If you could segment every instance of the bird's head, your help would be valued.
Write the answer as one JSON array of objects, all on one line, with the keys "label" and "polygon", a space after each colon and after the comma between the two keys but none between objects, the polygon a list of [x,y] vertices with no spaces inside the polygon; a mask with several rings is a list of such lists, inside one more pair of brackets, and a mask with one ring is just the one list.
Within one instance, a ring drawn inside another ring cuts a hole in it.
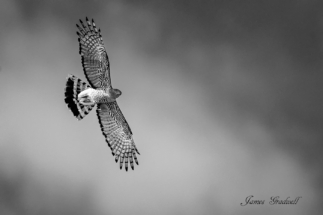
[{"label": "bird's head", "polygon": [[87,89],[78,94],[78,100],[81,104],[86,105],[94,105],[95,103],[95,102],[92,97],[91,95],[93,90],[94,89],[88,88],[90,89]]},{"label": "bird's head", "polygon": [[112,89],[110,92],[111,96],[116,99],[117,98],[120,96],[121,96],[122,93],[121,90],[117,89]]}]

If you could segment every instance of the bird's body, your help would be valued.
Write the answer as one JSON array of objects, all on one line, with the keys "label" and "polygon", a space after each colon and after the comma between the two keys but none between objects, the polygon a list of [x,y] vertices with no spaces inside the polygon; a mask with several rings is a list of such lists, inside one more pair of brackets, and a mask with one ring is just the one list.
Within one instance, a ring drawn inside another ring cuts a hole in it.
[{"label": "bird's body", "polygon": [[65,92],[65,102],[77,119],[81,120],[90,112],[95,105],[97,105],[97,114],[100,123],[101,129],[112,152],[117,163],[120,158],[120,170],[122,167],[125,161],[125,169],[128,170],[128,161],[132,169],[134,169],[133,158],[138,165],[136,154],[139,154],[133,139],[132,132],[119,107],[116,101],[117,98],[122,94],[120,90],[113,88],[111,84],[110,71],[110,65],[107,53],[104,47],[102,37],[97,29],[93,20],[90,22],[86,17],[87,26],[80,20],[82,27],[77,25],[79,30],[77,33],[79,37],[80,51],[79,51],[82,57],[83,70],[90,85],[73,75],[68,75]]},{"label": "bird's body", "polygon": [[116,101],[117,96],[116,95],[111,88],[107,89],[97,89],[89,88],[85,90],[78,94],[78,99],[82,105],[89,105],[87,101],[86,103],[87,99],[89,102],[97,104],[102,103],[107,103]]}]

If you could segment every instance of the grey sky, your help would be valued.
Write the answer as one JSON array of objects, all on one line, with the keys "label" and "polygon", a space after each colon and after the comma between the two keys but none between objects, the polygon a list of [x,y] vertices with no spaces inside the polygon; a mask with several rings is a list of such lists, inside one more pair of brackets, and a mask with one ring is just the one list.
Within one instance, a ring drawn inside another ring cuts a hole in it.
[{"label": "grey sky", "polygon": [[[0,214],[259,214],[320,214],[322,193],[322,110],[322,33],[323,21],[321,1],[135,1],[19,1],[2,0],[0,10],[0,93],[1,97],[0,128]],[[101,30],[111,64],[112,86],[124,92],[117,102],[131,127],[139,152],[139,164],[134,171],[120,171],[101,133],[94,110],[81,121],[77,121],[64,104],[64,87],[67,75],[71,73],[84,80],[79,53],[75,24],[86,16],[94,19]],[[279,196],[283,199],[302,196],[297,205],[269,205],[270,196]],[[265,205],[239,206],[248,195],[254,195],[256,199],[266,199]]]}]

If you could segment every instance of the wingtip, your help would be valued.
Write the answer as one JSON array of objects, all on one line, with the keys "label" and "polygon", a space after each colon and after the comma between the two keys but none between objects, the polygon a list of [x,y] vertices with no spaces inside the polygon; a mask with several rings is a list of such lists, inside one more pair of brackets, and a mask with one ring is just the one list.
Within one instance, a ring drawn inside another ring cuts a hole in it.
[{"label": "wingtip", "polygon": [[140,154],[137,148],[135,146],[135,152],[140,155]]}]

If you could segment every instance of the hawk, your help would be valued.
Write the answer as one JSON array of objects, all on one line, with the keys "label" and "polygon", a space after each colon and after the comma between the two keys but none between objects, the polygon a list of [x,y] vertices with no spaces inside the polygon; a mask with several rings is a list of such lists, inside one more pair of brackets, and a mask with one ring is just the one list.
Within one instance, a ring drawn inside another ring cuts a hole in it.
[{"label": "hawk", "polygon": [[120,159],[120,170],[125,165],[126,172],[128,169],[128,162],[134,171],[133,159],[139,166],[136,154],[140,154],[136,147],[131,130],[118,105],[116,99],[122,94],[120,90],[113,88],[111,84],[110,71],[110,65],[107,53],[105,49],[100,31],[96,26],[93,19],[90,22],[86,16],[86,25],[80,20],[81,27],[76,23],[78,30],[77,32],[79,44],[79,53],[82,59],[82,64],[84,72],[89,84],[85,82],[73,75],[68,75],[65,90],[65,102],[73,114],[78,120],[82,119],[97,105],[96,111],[102,132],[111,150],[116,162]]}]

